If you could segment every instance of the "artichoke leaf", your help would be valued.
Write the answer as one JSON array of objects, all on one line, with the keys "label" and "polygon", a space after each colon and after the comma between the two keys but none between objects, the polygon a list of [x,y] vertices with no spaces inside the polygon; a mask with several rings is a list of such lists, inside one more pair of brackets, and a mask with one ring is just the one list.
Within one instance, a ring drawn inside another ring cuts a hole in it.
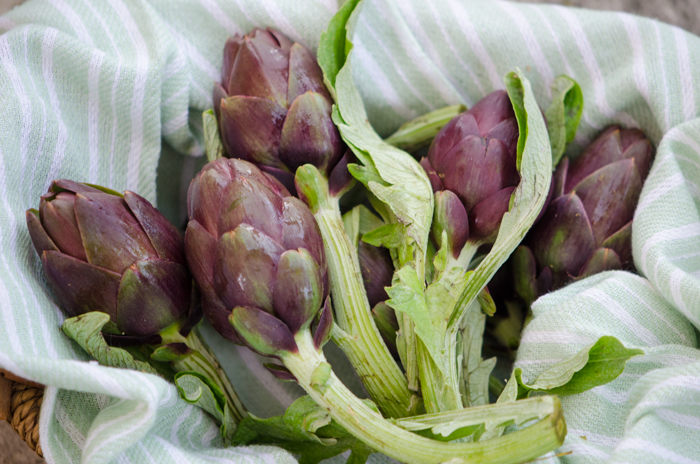
[{"label": "artichoke leaf", "polygon": [[582,114],[584,103],[583,93],[578,83],[568,76],[562,75],[556,78],[551,85],[553,97],[552,102],[545,113],[548,126],[548,131],[552,152],[552,165],[557,166],[567,146],[575,137]]},{"label": "artichoke leaf", "polygon": [[218,387],[215,383],[201,373],[190,371],[182,371],[175,374],[175,383],[182,399],[206,411],[220,423],[220,435],[225,444],[231,443],[235,432],[237,428],[236,422],[225,395]]},{"label": "artichoke leaf", "polygon": [[70,338],[79,344],[85,351],[102,365],[112,367],[128,369],[154,374],[158,373],[152,366],[145,362],[137,360],[125,349],[109,346],[105,340],[101,330],[110,322],[110,316],[106,313],[93,311],[65,320],[62,326],[62,331]]},{"label": "artichoke leaf", "polygon": [[210,109],[202,113],[203,122],[205,149],[208,161],[211,162],[219,158],[223,157],[223,153],[224,151],[219,132],[219,128],[217,120],[212,109]]},{"label": "artichoke leaf", "polygon": [[467,284],[455,308],[450,325],[457,325],[471,303],[519,244],[535,221],[547,198],[552,176],[552,165],[551,148],[544,120],[529,83],[519,68],[505,76],[506,85],[518,122],[519,130],[517,166],[521,176],[521,180],[511,198],[509,211],[504,214],[496,240],[490,252],[469,276]]}]

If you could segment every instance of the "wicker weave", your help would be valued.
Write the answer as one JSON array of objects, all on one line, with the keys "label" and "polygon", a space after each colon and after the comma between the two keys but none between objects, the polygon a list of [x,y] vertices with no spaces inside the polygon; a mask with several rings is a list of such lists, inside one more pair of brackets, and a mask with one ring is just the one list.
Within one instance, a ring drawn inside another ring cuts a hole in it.
[{"label": "wicker weave", "polygon": [[[7,411],[0,411],[0,417],[4,417],[11,426],[33,451],[43,458],[43,455],[39,441],[39,417],[44,391],[44,387],[33,382],[26,381],[0,369],[0,388],[0,396],[10,396],[9,407]],[[4,399],[0,398],[1,405]]]}]

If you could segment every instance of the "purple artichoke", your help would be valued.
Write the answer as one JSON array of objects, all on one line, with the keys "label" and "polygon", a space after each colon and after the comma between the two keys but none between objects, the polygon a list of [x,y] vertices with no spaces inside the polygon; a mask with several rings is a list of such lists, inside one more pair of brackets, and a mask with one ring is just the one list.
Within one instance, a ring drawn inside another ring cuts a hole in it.
[{"label": "purple artichoke", "polygon": [[435,193],[435,214],[433,232],[433,240],[440,246],[442,232],[446,231],[450,248],[457,256],[467,240],[488,243],[495,239],[504,213],[508,211],[510,197],[520,180],[516,164],[519,129],[508,94],[504,91],[496,91],[486,96],[468,111],[455,117],[440,131],[431,144],[428,155],[421,163],[428,175]]},{"label": "purple artichoke", "polygon": [[343,155],[345,147],[331,118],[332,101],[324,85],[322,72],[311,52],[299,43],[294,43],[281,32],[270,29],[256,29],[244,37],[236,35],[227,40],[224,50],[221,84],[215,83],[213,93],[215,110],[220,123],[221,138],[228,157],[241,159],[254,163],[261,169],[274,175],[292,192],[296,168],[311,163],[327,176]]},{"label": "purple artichoke", "polygon": [[531,230],[525,240],[526,247],[520,247],[514,254],[514,266],[516,289],[527,302],[550,289],[557,289],[574,279],[586,277],[605,270],[624,269],[632,266],[631,235],[633,216],[642,187],[649,170],[653,154],[652,145],[640,130],[610,126],[575,160],[563,159],[558,166],[552,181],[553,199],[540,219]]},{"label": "purple artichoke", "polygon": [[26,219],[33,245],[41,257],[46,280],[66,312],[72,317],[92,311],[100,311],[108,314],[121,333],[131,336],[145,336],[154,334],[187,316],[190,305],[192,281],[185,262],[182,237],[175,227],[145,199],[129,190],[122,195],[107,189],[62,179],[54,181],[47,194],[42,196],[39,211],[31,209],[26,212]]},{"label": "purple artichoke", "polygon": [[206,165],[191,183],[188,194],[189,221],[185,236],[185,245],[188,264],[204,297],[203,310],[213,327],[223,336],[233,342],[243,341],[261,354],[273,355],[280,350],[295,351],[294,334],[308,327],[328,296],[328,279],[323,243],[317,223],[306,205],[292,196],[278,180],[246,161],[222,158]]}]

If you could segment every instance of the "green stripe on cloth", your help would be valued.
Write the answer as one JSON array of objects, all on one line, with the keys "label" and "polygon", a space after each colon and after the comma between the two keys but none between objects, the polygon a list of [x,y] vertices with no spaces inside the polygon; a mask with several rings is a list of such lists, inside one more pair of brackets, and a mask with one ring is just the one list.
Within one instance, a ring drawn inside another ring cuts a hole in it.
[{"label": "green stripe on cloth", "polygon": [[[700,463],[700,358],[697,335],[700,322],[700,122],[696,119],[700,100],[700,39],[679,29],[631,15],[493,1],[461,0],[367,0],[356,27],[354,76],[375,129],[386,136],[408,119],[448,104],[463,103],[471,106],[491,90],[503,88],[502,76],[516,66],[524,70],[543,109],[550,105],[550,83],[560,74],[569,74],[581,84],[587,102],[578,136],[568,152],[574,156],[605,126],[614,122],[643,129],[658,147],[658,154],[640,200],[633,231],[635,262],[643,277],[621,272],[600,274],[543,297],[533,306],[534,318],[525,331],[517,362],[527,380],[603,335],[614,335],[628,347],[641,348],[647,353],[630,361],[622,375],[610,384],[562,400],[570,432],[556,462]],[[178,399],[176,389],[157,377],[84,363],[88,358],[58,330],[64,318],[44,284],[40,263],[27,235],[23,211],[36,205],[52,179],[62,177],[106,185],[117,190],[132,189],[154,202],[180,227],[185,221],[186,185],[204,160],[190,157],[202,154],[201,112],[210,106],[212,82],[218,79],[223,44],[227,36],[257,27],[275,27],[313,49],[337,6],[336,0],[281,1],[269,0],[106,0],[31,0],[0,19],[0,130],[0,367],[47,385],[41,417],[41,441],[48,463],[293,462],[291,455],[270,447],[223,448],[215,425],[205,413]],[[206,325],[203,331],[235,383],[246,406],[262,417],[280,413],[301,392],[293,385],[279,383],[261,367],[256,354],[228,345]],[[363,390],[338,351],[328,359],[356,392]],[[374,454],[371,462],[390,462]]]}]

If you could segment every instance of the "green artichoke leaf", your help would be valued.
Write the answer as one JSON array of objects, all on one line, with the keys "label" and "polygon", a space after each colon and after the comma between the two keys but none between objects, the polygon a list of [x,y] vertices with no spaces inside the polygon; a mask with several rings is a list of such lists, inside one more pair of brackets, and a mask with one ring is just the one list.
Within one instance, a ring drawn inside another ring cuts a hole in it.
[{"label": "green artichoke leaf", "polygon": [[96,311],[87,313],[65,320],[62,326],[62,331],[70,338],[79,344],[85,351],[102,365],[112,367],[130,369],[151,374],[158,374],[157,370],[147,363],[136,359],[125,349],[109,346],[106,342],[102,333],[102,328],[110,322],[110,316],[105,313]]},{"label": "green artichoke leaf", "polygon": [[561,75],[554,80],[551,86],[553,99],[545,114],[548,126],[549,139],[552,149],[552,165],[556,166],[562,157],[567,146],[575,137],[582,114],[584,103],[583,93],[578,83],[568,76]]},{"label": "green artichoke leaf", "polygon": [[298,461],[303,464],[314,464],[342,453],[351,449],[351,459],[358,464],[363,464],[372,450],[348,433],[332,420],[328,412],[319,406],[308,396],[304,396],[291,403],[284,415],[263,419],[250,415],[241,421],[233,439],[233,444],[237,446],[256,444],[273,444],[300,456]]},{"label": "green artichoke leaf", "polygon": [[506,87],[515,111],[519,129],[517,166],[522,179],[512,195],[510,209],[503,217],[496,241],[488,254],[468,277],[468,281],[456,306],[449,326],[457,325],[464,315],[470,304],[520,243],[534,222],[545,203],[551,182],[552,172],[551,148],[544,120],[529,83],[519,68],[514,71],[505,76]]},{"label": "green artichoke leaf", "polygon": [[210,162],[222,157],[224,152],[220,137],[218,123],[215,115],[212,109],[210,109],[202,113],[205,147],[208,162]]},{"label": "green artichoke leaf", "polygon": [[345,213],[342,217],[346,232],[352,243],[356,246],[358,245],[359,237],[381,227],[385,224],[377,215],[372,212],[364,205],[359,205]]},{"label": "green artichoke leaf", "polygon": [[456,348],[456,342],[447,336],[448,321],[455,304],[467,281],[467,276],[461,268],[454,267],[441,274],[439,279],[431,284],[426,289],[415,271],[410,265],[406,265],[395,273],[392,287],[387,288],[387,293],[391,298],[385,302],[397,311],[407,314],[415,324],[415,333],[422,341],[443,376],[448,377],[451,372],[450,364],[453,359],[452,354]]},{"label": "green artichoke leaf", "polygon": [[406,227],[406,237],[414,242],[418,251],[417,266],[422,274],[433,210],[433,197],[431,185],[424,171],[411,155],[383,141],[370,125],[362,99],[352,77],[352,27],[360,10],[360,2],[352,0],[346,3],[335,16],[320,41],[318,55],[319,64],[324,73],[324,79],[335,100],[333,118],[344,140],[358,158],[364,169],[349,166],[350,172],[359,180],[380,200],[388,205],[396,217],[396,221]]},{"label": "green artichoke leaf", "polygon": [[460,390],[464,405],[468,407],[488,404],[488,384],[490,376],[496,362],[495,357],[485,361],[481,357],[486,315],[483,311],[481,303],[477,299],[471,303],[470,307],[460,323],[458,342],[458,352],[462,354],[461,364],[462,372],[460,383]]},{"label": "green artichoke leaf", "polygon": [[645,354],[642,350],[626,348],[617,338],[610,336],[603,336],[599,340],[583,349],[575,355],[556,364],[543,372],[530,384],[526,383],[522,378],[523,373],[521,368],[515,368],[501,396],[507,401],[512,401],[513,396],[519,399],[531,396],[538,393],[545,393],[563,396],[578,394],[610,382],[616,378],[623,372],[626,363],[631,357]]},{"label": "green artichoke leaf", "polygon": [[230,408],[225,395],[216,384],[203,374],[191,371],[182,371],[175,374],[175,383],[182,399],[206,411],[220,423],[220,434],[225,443],[231,443],[237,428],[235,419]]}]

